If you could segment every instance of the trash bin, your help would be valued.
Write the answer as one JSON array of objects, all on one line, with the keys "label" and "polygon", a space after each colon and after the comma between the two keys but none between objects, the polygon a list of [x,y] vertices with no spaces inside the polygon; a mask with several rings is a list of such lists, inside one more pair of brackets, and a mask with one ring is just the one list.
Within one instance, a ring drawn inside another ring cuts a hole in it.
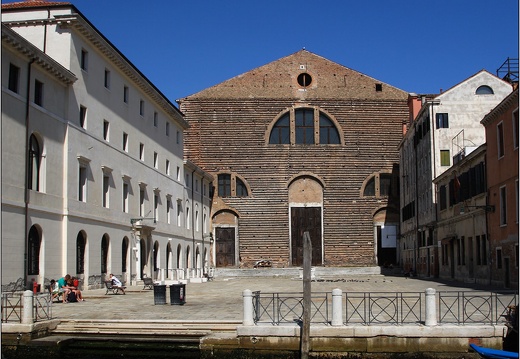
[{"label": "trash bin", "polygon": [[171,305],[184,305],[186,301],[186,295],[185,284],[174,284],[170,285],[170,301]]},{"label": "trash bin", "polygon": [[153,286],[154,290],[154,303],[155,305],[159,305],[166,304],[166,285],[155,285]]}]

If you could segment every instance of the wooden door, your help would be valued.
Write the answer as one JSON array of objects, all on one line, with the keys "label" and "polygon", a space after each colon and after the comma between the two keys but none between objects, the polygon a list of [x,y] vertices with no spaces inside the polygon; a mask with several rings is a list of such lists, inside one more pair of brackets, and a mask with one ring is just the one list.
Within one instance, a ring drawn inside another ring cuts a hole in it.
[{"label": "wooden door", "polygon": [[303,266],[303,236],[304,232],[308,231],[310,236],[312,249],[312,265],[314,266],[322,264],[322,249],[321,226],[321,207],[291,207],[291,250],[292,266]]},{"label": "wooden door", "polygon": [[216,234],[216,267],[228,267],[235,266],[235,228],[231,228],[217,227],[215,232]]}]

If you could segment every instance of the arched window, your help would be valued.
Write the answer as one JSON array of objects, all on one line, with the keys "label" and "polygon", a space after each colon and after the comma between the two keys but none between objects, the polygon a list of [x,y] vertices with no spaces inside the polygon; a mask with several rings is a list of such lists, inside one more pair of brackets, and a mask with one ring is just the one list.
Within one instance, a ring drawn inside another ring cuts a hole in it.
[{"label": "arched window", "polygon": [[290,116],[288,112],[279,119],[273,127],[270,136],[269,144],[290,144]]},{"label": "arched window", "polygon": [[398,189],[399,185],[397,175],[390,173],[380,172],[378,173],[372,174],[370,178],[366,182],[365,187],[361,190],[363,190],[363,196],[387,197],[392,196],[399,196]]},{"label": "arched window", "polygon": [[245,197],[249,196],[248,189],[245,183],[239,177],[235,175],[233,176],[229,173],[219,173],[218,176],[218,196],[223,198],[228,197]]},{"label": "arched window", "polygon": [[331,120],[323,114],[321,112],[319,116],[320,136],[320,144],[340,144],[339,134],[336,128]]},{"label": "arched window", "polygon": [[40,180],[41,151],[39,143],[35,135],[31,134],[29,141],[29,151],[28,155],[29,157],[28,180],[28,188],[39,192],[40,186],[39,187]]},{"label": "arched window", "polygon": [[101,245],[101,274],[107,274],[108,270],[108,263],[109,243],[109,238],[107,234],[104,234],[102,238]]},{"label": "arched window", "polygon": [[84,274],[85,258],[86,239],[83,231],[80,231],[77,236],[76,260],[76,273],[79,274]]},{"label": "arched window", "polygon": [[366,196],[375,196],[375,177],[372,177],[367,183],[365,187],[363,195]]},{"label": "arched window", "polygon": [[[269,137],[269,144],[291,144],[291,129],[294,133],[294,144],[308,145],[315,144],[317,139],[320,145],[337,144],[341,144],[341,140],[339,132],[333,121],[324,113],[313,108],[296,108],[293,112],[289,111],[281,116],[272,127]],[[318,139],[315,138],[315,133],[319,133]]]},{"label": "arched window", "polygon": [[39,263],[40,247],[41,241],[40,234],[36,226],[32,226],[30,229],[28,239],[28,275],[39,275]]},{"label": "arched window", "polygon": [[476,94],[479,95],[489,95],[494,94],[494,93],[493,89],[489,86],[485,85],[481,85],[483,86],[478,87],[476,91]]},{"label": "arched window", "polygon": [[247,187],[246,186],[242,180],[238,178],[236,178],[236,196],[239,197],[247,197],[248,195]]}]

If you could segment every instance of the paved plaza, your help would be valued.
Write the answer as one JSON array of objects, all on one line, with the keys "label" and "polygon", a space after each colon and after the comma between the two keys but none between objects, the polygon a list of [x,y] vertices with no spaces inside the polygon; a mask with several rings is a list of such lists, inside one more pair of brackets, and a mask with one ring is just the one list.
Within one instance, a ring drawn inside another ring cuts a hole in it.
[{"label": "paved plaza", "polygon": [[[299,278],[275,277],[217,277],[212,281],[201,283],[186,283],[186,303],[182,305],[170,305],[170,288],[166,291],[167,305],[154,305],[154,291],[140,286],[127,287],[126,294],[111,294],[105,295],[106,289],[89,290],[82,292],[86,301],[75,303],[54,303],[52,309],[52,316],[57,319],[130,320],[220,321],[241,321],[243,313],[243,301],[242,294],[245,289],[267,293],[297,293],[303,291],[303,281]],[[440,291],[490,290],[490,288],[457,282],[444,282],[399,276],[369,275],[354,275],[322,279],[318,278],[312,282],[312,292],[330,292],[337,287],[344,292],[424,292],[428,287]]]}]

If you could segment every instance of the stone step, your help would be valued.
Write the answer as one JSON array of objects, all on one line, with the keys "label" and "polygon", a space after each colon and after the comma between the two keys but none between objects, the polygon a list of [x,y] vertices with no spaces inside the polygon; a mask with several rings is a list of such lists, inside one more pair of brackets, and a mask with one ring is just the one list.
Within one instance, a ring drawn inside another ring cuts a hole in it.
[{"label": "stone step", "polygon": [[123,320],[62,320],[53,331],[54,335],[76,334],[95,335],[142,335],[144,332],[147,335],[159,335],[164,336],[168,335],[183,336],[205,336],[211,333],[220,332],[236,332],[236,328],[241,324],[239,321],[192,321],[188,322],[184,321],[145,321]]}]

